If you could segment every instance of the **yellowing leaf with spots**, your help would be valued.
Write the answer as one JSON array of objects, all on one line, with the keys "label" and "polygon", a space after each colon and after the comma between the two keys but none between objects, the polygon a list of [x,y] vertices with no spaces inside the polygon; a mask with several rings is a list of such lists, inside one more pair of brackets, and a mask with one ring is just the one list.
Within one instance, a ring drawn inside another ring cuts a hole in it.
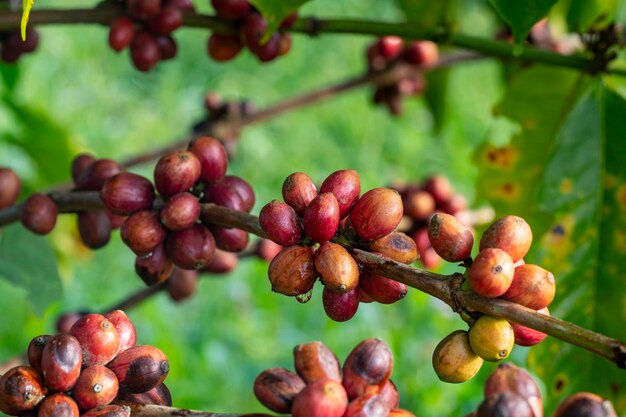
[{"label": "yellowing leaf with spots", "polygon": [[26,40],[26,31],[27,25],[32,7],[33,7],[35,0],[23,0],[23,11],[21,21],[21,36],[23,41]]}]

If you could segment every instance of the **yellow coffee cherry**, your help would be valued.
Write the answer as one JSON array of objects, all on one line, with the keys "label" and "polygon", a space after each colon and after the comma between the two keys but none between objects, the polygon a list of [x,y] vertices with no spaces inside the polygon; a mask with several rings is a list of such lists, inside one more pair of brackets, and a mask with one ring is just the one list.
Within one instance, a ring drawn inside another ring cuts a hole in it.
[{"label": "yellow coffee cherry", "polygon": [[434,351],[432,361],[433,367],[440,380],[444,382],[457,383],[464,382],[472,378],[479,370],[483,363],[483,359],[474,353],[471,349],[468,336],[468,332],[463,330],[458,330],[451,333],[438,344]]},{"label": "yellow coffee cherry", "polygon": [[515,339],[513,328],[507,320],[483,315],[472,326],[469,331],[469,342],[473,351],[479,356],[487,361],[496,362],[508,357],[514,345]]}]

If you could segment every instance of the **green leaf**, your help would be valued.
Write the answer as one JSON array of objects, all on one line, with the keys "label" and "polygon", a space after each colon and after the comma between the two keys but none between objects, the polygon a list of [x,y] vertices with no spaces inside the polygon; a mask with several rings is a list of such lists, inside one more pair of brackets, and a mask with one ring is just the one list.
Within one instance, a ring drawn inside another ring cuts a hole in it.
[{"label": "green leaf", "polygon": [[15,224],[4,228],[0,232],[0,277],[15,286],[25,290],[37,314],[42,314],[49,305],[60,299],[62,291],[61,282],[57,267],[57,261],[52,247],[47,239],[30,233],[19,224]]},{"label": "green leaf", "polygon": [[511,28],[514,37],[517,43],[521,43],[525,40],[533,25],[546,16],[551,8],[559,0],[526,0],[522,1],[500,0],[489,0],[500,16]]},{"label": "green leaf", "polygon": [[261,13],[268,22],[268,29],[266,35],[268,36],[277,30],[284,19],[290,14],[298,9],[303,4],[312,0],[282,0],[278,1],[274,0],[251,0],[251,2]]},{"label": "green leaf", "polygon": [[435,27],[436,25],[445,24],[454,20],[457,9],[457,0],[443,0],[434,2],[419,0],[396,0],[397,5],[404,13],[408,21],[427,27]]},{"label": "green leaf", "polygon": [[619,4],[619,0],[571,0],[567,14],[567,23],[571,30],[575,31],[584,32],[593,27],[600,27],[605,25],[612,19],[615,14]]},{"label": "green leaf", "polygon": [[21,26],[21,36],[23,41],[26,40],[26,31],[27,25],[29,18],[30,13],[35,1],[36,0],[23,0],[23,10],[20,28]]},{"label": "green leaf", "polygon": [[[623,275],[623,261],[626,257],[626,167],[623,162],[626,148],[622,133],[626,127],[623,115],[626,111],[626,100],[597,82],[579,101],[567,118],[558,135],[554,152],[544,172],[544,180],[539,197],[540,207],[554,217],[547,233],[534,237],[541,246],[533,261],[554,273],[557,284],[557,295],[551,307],[552,315],[621,340],[626,338],[623,324],[626,320]],[[621,415],[626,409],[626,380],[624,372],[608,361],[590,353],[582,353],[581,349],[549,337],[542,344],[531,349],[528,360],[530,366],[546,383],[547,396],[555,400],[552,408],[567,396],[580,391],[591,391],[611,400]]]}]

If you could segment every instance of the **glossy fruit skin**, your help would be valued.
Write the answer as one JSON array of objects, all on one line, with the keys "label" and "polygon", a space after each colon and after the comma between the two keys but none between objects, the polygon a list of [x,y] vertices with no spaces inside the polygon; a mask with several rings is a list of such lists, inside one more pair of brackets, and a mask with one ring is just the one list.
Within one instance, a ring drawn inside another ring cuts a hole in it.
[{"label": "glossy fruit skin", "polygon": [[215,32],[209,36],[207,47],[208,54],[214,61],[221,62],[225,62],[233,59],[240,53],[243,48],[243,45],[238,36],[222,34]]},{"label": "glossy fruit skin", "polygon": [[330,242],[325,242],[320,246],[315,255],[315,269],[321,275],[321,280],[325,287],[332,291],[342,293],[351,291],[359,284],[359,269],[356,262],[344,247],[338,244]]},{"label": "glossy fruit skin", "polygon": [[428,234],[431,245],[440,257],[449,262],[460,262],[470,257],[474,239],[472,231],[460,222],[454,216],[443,213],[435,213],[430,219],[428,229]]},{"label": "glossy fruit skin", "polygon": [[213,274],[224,274],[228,273],[232,271],[237,267],[239,260],[238,256],[233,253],[217,249],[214,256],[212,261],[204,268],[200,272],[207,272]]},{"label": "glossy fruit skin", "polygon": [[115,310],[106,314],[105,318],[113,324],[118,333],[119,339],[119,349],[118,353],[135,346],[136,342],[136,331],[135,327],[123,310]]},{"label": "glossy fruit skin", "polygon": [[81,414],[81,417],[131,417],[131,411],[128,406],[110,405],[106,406],[92,409]]},{"label": "glossy fruit skin", "polygon": [[35,408],[41,401],[47,392],[40,374],[32,368],[24,366],[19,366],[9,370],[0,377],[0,412],[10,415],[20,415]]},{"label": "glossy fruit skin", "polygon": [[320,380],[307,385],[293,401],[291,412],[293,417],[311,417],[315,416],[336,417],[342,417],[347,407],[347,397],[346,392],[341,383],[331,380]]},{"label": "glossy fruit skin", "polygon": [[543,404],[541,392],[538,386],[531,376],[522,368],[516,366],[510,363],[505,363],[500,365],[489,377],[486,381],[484,387],[484,393],[485,397],[504,392],[512,392],[527,401],[533,411],[534,417],[543,417]]},{"label": "glossy fruit skin", "polygon": [[8,168],[0,167],[0,209],[1,209],[14,205],[20,193],[21,185],[19,178],[15,172]]},{"label": "glossy fruit skin", "polygon": [[480,369],[484,360],[473,352],[469,343],[468,332],[462,330],[458,330],[451,333],[438,344],[434,351],[432,361],[434,370],[441,381],[451,383],[459,383],[464,382],[472,378]]},{"label": "glossy fruit skin", "polygon": [[116,398],[119,387],[118,379],[115,374],[107,367],[100,365],[95,365],[86,368],[81,373],[73,390],[72,395],[80,410],[86,410],[107,405]]},{"label": "glossy fruit skin", "polygon": [[123,172],[113,176],[106,181],[103,186],[100,195],[102,200],[109,211],[114,214],[124,216],[143,210],[148,210],[151,208],[155,198],[155,192],[152,183],[146,178],[142,176],[128,172]]},{"label": "glossy fruit skin", "polygon": [[56,224],[58,212],[58,208],[55,202],[48,196],[44,194],[32,194],[26,201],[20,212],[20,219],[23,226],[35,234],[45,235],[51,232],[54,228]]},{"label": "glossy fruit skin", "polygon": [[[414,414],[407,410],[398,408],[394,408],[392,409],[391,409],[388,415],[388,417],[416,417],[415,414]],[[470,416],[465,416],[468,417]]]},{"label": "glossy fruit skin", "polygon": [[388,417],[390,409],[382,397],[373,393],[368,393],[351,400],[345,412],[344,417]]},{"label": "glossy fruit skin", "polygon": [[480,241],[479,247],[481,251],[485,248],[498,248],[508,253],[515,262],[524,257],[530,248],[532,241],[532,232],[530,227],[525,220],[517,216],[509,215],[498,220],[491,225],[484,233]]},{"label": "glossy fruit skin", "polygon": [[352,225],[357,233],[362,239],[369,240],[373,240],[378,239],[390,233],[398,226],[403,214],[403,208],[401,198],[397,191],[385,188],[376,188],[367,192],[356,202],[351,211],[350,217]]},{"label": "glossy fruit skin", "polygon": [[469,340],[471,348],[474,352],[485,360],[492,362],[496,362],[508,357],[513,347],[515,339],[513,329],[507,320],[495,318],[487,315],[483,315],[473,324],[469,331]]},{"label": "glossy fruit skin", "polygon": [[402,198],[403,202],[404,214],[415,220],[427,220],[436,209],[436,204],[434,198],[429,192],[422,190],[413,190],[403,194]]},{"label": "glossy fruit skin", "polygon": [[189,151],[193,153],[200,161],[201,169],[200,180],[206,182],[217,181],[224,177],[227,170],[228,162],[228,155],[225,148],[219,140],[208,136],[203,136],[192,141],[189,146]]},{"label": "glossy fruit skin", "polygon": [[43,350],[45,346],[54,336],[48,335],[42,335],[36,337],[32,339],[28,346],[27,351],[27,356],[30,367],[31,367],[38,372],[41,373],[41,359]]},{"label": "glossy fruit skin", "polygon": [[312,179],[307,174],[300,172],[296,172],[289,175],[285,180],[282,186],[282,195],[285,202],[292,207],[299,216],[304,215],[305,209],[318,194],[317,189]]},{"label": "glossy fruit skin", "polygon": [[393,59],[399,55],[404,45],[403,39],[397,36],[384,36],[379,38],[376,44],[382,56],[387,59]]},{"label": "glossy fruit skin", "polygon": [[251,10],[250,3],[246,0],[211,0],[212,5],[215,10],[217,15],[226,19],[231,20],[236,20],[241,18],[248,14]]},{"label": "glossy fruit skin", "polygon": [[61,393],[56,393],[51,395],[46,396],[41,402],[38,409],[37,417],[79,417],[80,414],[79,409],[75,401],[68,395]]},{"label": "glossy fruit skin", "polygon": [[476,414],[477,417],[498,417],[502,416],[521,417],[533,417],[533,411],[527,401],[512,392],[502,392],[485,397],[485,399],[480,405]]},{"label": "glossy fruit skin", "polygon": [[371,274],[367,272],[363,272],[360,277],[359,282],[360,287],[365,291],[367,295],[377,302],[384,304],[392,304],[404,298],[408,292],[405,284],[395,281],[383,276]]},{"label": "glossy fruit skin", "polygon": [[81,372],[82,359],[82,347],[77,338],[68,334],[60,334],[52,338],[45,346],[42,353],[41,364],[42,374],[47,387],[52,391],[62,392],[73,388]]},{"label": "glossy fruit skin", "polygon": [[108,366],[116,375],[120,385],[129,391],[138,393],[145,392],[155,387],[163,382],[169,371],[169,363],[164,353],[159,349],[154,346],[136,346],[120,353]]},{"label": "glossy fruit skin", "polygon": [[183,13],[178,8],[172,7],[161,7],[158,14],[149,20],[147,23],[148,28],[154,33],[161,35],[168,35],[183,25]]},{"label": "glossy fruit skin", "polygon": [[174,268],[172,275],[169,279],[167,289],[170,298],[176,302],[184,300],[192,296],[196,291],[198,279],[198,273],[194,270],[185,270],[178,268]]},{"label": "glossy fruit skin", "polygon": [[407,46],[403,53],[403,58],[407,63],[419,65],[419,66],[428,68],[434,66],[438,60],[438,46],[434,43],[430,41],[414,41]]},{"label": "glossy fruit skin", "polygon": [[240,28],[241,37],[245,45],[252,50],[261,46],[261,41],[267,30],[268,24],[265,18],[257,13],[251,13],[246,16],[241,25]]},{"label": "glossy fruit skin", "polygon": [[114,51],[119,52],[129,46],[132,41],[134,35],[135,29],[133,20],[132,20],[126,16],[118,16],[112,20],[109,26],[108,42],[110,46]]},{"label": "glossy fruit skin", "polygon": [[[510,322],[514,332],[515,338],[515,344],[522,346],[533,346],[539,343],[544,340],[547,336],[547,334],[521,325],[513,322]],[[550,313],[547,307],[546,307],[536,312],[546,315],[550,315]]]},{"label": "glossy fruit skin", "polygon": [[214,255],[216,246],[214,238],[208,228],[201,224],[197,224],[190,228],[182,231],[170,233],[165,242],[166,253],[176,266],[180,268],[190,270],[197,269],[201,269],[210,263]]},{"label": "glossy fruit skin", "polygon": [[123,241],[136,255],[143,256],[147,255],[163,242],[168,235],[166,230],[162,225],[159,219],[158,213],[146,210],[137,212],[128,217],[122,225],[120,234]]},{"label": "glossy fruit skin", "polygon": [[163,382],[155,387],[143,393],[133,393],[122,389],[118,391],[118,395],[115,401],[129,402],[137,404],[149,404],[166,406],[171,407],[172,405],[172,399],[170,391]]},{"label": "glossy fruit skin", "polygon": [[119,349],[119,336],[114,325],[103,316],[99,314],[92,313],[82,317],[71,327],[70,334],[78,339],[82,348],[82,357],[83,367],[88,367],[94,365],[104,365],[111,361],[117,354]]},{"label": "glossy fruit skin", "polygon": [[516,267],[512,283],[506,293],[501,296],[503,298],[535,310],[539,310],[548,306],[554,299],[556,289],[554,277],[552,273],[536,265],[527,264]]},{"label": "glossy fruit skin", "polygon": [[315,262],[313,253],[307,248],[299,246],[290,246],[281,250],[271,261],[268,270],[269,279],[272,286],[272,291],[289,296],[295,296],[305,294],[311,290],[317,278],[317,273],[315,269],[314,262]]},{"label": "glossy fruit skin", "polygon": [[302,235],[302,229],[297,215],[293,208],[287,204],[278,200],[273,200],[262,208],[258,218],[261,226],[270,239],[280,245],[285,246],[292,246],[299,242]]},{"label": "glossy fruit skin", "polygon": [[352,207],[359,197],[361,189],[360,184],[360,179],[356,171],[352,170],[340,170],[334,172],[327,177],[321,185],[319,193],[322,194],[328,192],[332,193],[335,197],[339,205],[340,219],[344,218],[349,214]]},{"label": "glossy fruit skin", "polygon": [[372,392],[373,387],[376,393],[381,390],[385,385],[389,378],[393,369],[393,356],[389,348],[385,342],[377,338],[375,339],[367,339],[362,342],[353,349],[345,360],[343,368],[343,385],[346,389],[348,396],[351,400],[368,392]]},{"label": "glossy fruit skin", "polygon": [[331,193],[322,193],[312,200],[305,210],[302,223],[305,233],[312,241],[319,243],[323,243],[329,240],[334,236],[338,229],[340,218],[340,214],[339,205],[335,196]]},{"label": "glossy fruit skin", "polygon": [[157,15],[161,7],[161,0],[128,0],[126,6],[129,14],[137,19],[142,20],[146,20],[153,17]]},{"label": "glossy fruit skin", "polygon": [[89,165],[90,165],[97,160],[93,155],[86,153],[82,153],[77,155],[73,158],[71,168],[71,172],[72,179],[75,183],[84,170],[85,171]]},{"label": "glossy fruit skin", "polygon": [[224,251],[233,252],[241,252],[247,248],[249,239],[249,234],[241,229],[233,228],[227,228],[216,226],[211,226],[210,230],[215,239],[216,247]]},{"label": "glossy fruit skin", "polygon": [[295,346],[293,351],[294,359],[294,367],[297,373],[307,384],[315,381],[328,379],[340,382],[342,381],[341,367],[339,361],[333,352],[321,342],[315,341]]},{"label": "glossy fruit skin", "polygon": [[201,211],[201,207],[197,198],[192,194],[188,192],[182,192],[171,197],[164,205],[161,209],[159,214],[161,222],[167,228],[172,231],[180,231],[191,227],[198,221]]},{"label": "glossy fruit skin", "polygon": [[595,394],[588,392],[581,392],[572,395],[565,399],[559,406],[554,413],[553,417],[618,417],[610,401],[606,400]]},{"label": "glossy fruit skin", "polygon": [[157,284],[166,280],[171,276],[174,266],[173,262],[170,260],[166,253],[164,244],[160,244],[148,254],[143,256],[138,256],[135,261],[135,270],[138,276],[142,279],[145,284],[149,286]]},{"label": "glossy fruit skin", "polygon": [[264,371],[258,375],[254,382],[253,390],[256,398],[267,408],[278,413],[289,413],[294,399],[305,387],[305,383],[299,376],[284,368],[271,368]]},{"label": "glossy fruit skin", "polygon": [[98,249],[106,246],[110,239],[112,229],[109,217],[104,210],[97,210],[78,213],[77,221],[79,234],[84,245],[91,249]]},{"label": "glossy fruit skin", "polygon": [[339,293],[324,287],[322,295],[322,301],[324,310],[327,316],[333,320],[339,322],[344,322],[350,320],[357,312],[359,304],[359,287],[347,292]]},{"label": "glossy fruit skin", "polygon": [[201,171],[201,163],[194,153],[187,151],[176,151],[168,154],[162,157],[157,163],[154,170],[154,181],[157,191],[163,196],[168,197],[181,192],[186,191],[191,188],[200,177]]},{"label": "glossy fruit skin", "polygon": [[160,59],[163,61],[172,59],[176,57],[178,49],[177,44],[174,38],[170,35],[155,35],[154,39],[155,39],[157,44],[159,48],[160,55]]},{"label": "glossy fruit skin", "polygon": [[256,199],[254,191],[251,185],[245,180],[237,176],[231,175],[225,175],[220,181],[220,183],[230,187],[235,190],[242,200],[243,204],[242,211],[250,212],[254,206]]},{"label": "glossy fruit skin", "polygon": [[399,407],[399,395],[396,387],[394,383],[390,380],[388,380],[378,394],[378,395],[385,403],[389,409],[393,409]]},{"label": "glossy fruit skin", "polygon": [[245,206],[242,197],[236,189],[225,183],[219,181],[210,184],[205,190],[203,199],[201,200],[204,202],[211,203],[238,211],[244,211]]},{"label": "glossy fruit skin", "polygon": [[472,288],[476,293],[486,297],[497,297],[502,295],[508,290],[512,283],[515,270],[511,257],[505,252],[496,248],[489,248],[481,250],[474,260],[472,265],[469,269],[469,281]]},{"label": "glossy fruit skin", "polygon": [[379,253],[401,263],[410,264],[417,260],[418,256],[417,246],[414,240],[402,232],[393,232],[389,234],[371,242],[369,244],[371,251]]},{"label": "glossy fruit skin", "polygon": [[107,180],[121,171],[121,168],[116,161],[109,159],[98,159],[85,167],[78,175],[75,181],[76,189],[82,191],[97,191],[101,190]]},{"label": "glossy fruit skin", "polygon": [[145,30],[141,30],[136,33],[130,45],[130,54],[133,65],[136,69],[142,72],[147,72],[153,69],[161,59],[161,55],[160,48],[155,36]]}]

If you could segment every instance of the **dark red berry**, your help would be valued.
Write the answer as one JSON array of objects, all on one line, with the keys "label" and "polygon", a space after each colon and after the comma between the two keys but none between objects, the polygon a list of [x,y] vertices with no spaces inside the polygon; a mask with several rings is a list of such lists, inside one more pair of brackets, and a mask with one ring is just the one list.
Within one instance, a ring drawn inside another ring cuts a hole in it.
[{"label": "dark red berry", "polygon": [[72,160],[71,173],[73,181],[76,182],[80,176],[87,168],[87,167],[97,160],[92,154],[83,153],[78,155]]},{"label": "dark red berry", "polygon": [[137,19],[142,20],[147,20],[151,18],[156,16],[159,12],[161,8],[161,0],[127,0],[126,4],[128,12]]},{"label": "dark red berry", "polygon": [[58,208],[55,202],[48,196],[44,194],[32,194],[25,202],[20,214],[20,220],[24,227],[36,234],[45,235],[52,231],[56,224],[58,212]]},{"label": "dark red berry", "polygon": [[118,392],[117,400],[138,404],[150,404],[172,407],[172,400],[170,391],[163,382],[152,389],[142,393],[133,393],[123,389]]},{"label": "dark red berry", "polygon": [[119,335],[114,325],[103,316],[99,314],[87,314],[78,320],[71,328],[70,333],[73,336],[80,342],[82,349],[82,358],[84,367],[95,365],[105,365],[117,355],[119,348]]},{"label": "dark red berry", "polygon": [[337,322],[343,322],[351,319],[356,314],[359,305],[358,288],[357,287],[350,291],[342,293],[334,292],[324,286],[322,299],[324,310],[328,317]]},{"label": "dark red berry", "polygon": [[250,3],[246,0],[210,0],[213,6],[217,15],[226,19],[231,20],[236,20],[245,16],[251,11],[251,7]]},{"label": "dark red berry", "polygon": [[201,171],[201,163],[197,157],[191,152],[187,151],[176,151],[163,156],[157,163],[154,170],[154,181],[157,191],[162,195],[167,197],[190,189],[200,177]]},{"label": "dark red berry", "polygon": [[105,246],[109,242],[112,229],[110,219],[104,210],[97,210],[93,211],[83,212],[78,213],[78,230],[82,241],[89,249],[97,249]]},{"label": "dark red berry", "polygon": [[215,239],[216,245],[219,249],[230,252],[241,252],[248,246],[249,236],[248,232],[235,228],[226,228],[217,226],[209,227]]},{"label": "dark red berry", "polygon": [[105,318],[113,324],[118,333],[119,339],[119,352],[121,352],[136,345],[136,330],[133,324],[125,313],[121,310],[115,310],[105,315]]},{"label": "dark red berry", "polygon": [[194,12],[195,8],[194,4],[192,0],[165,0],[163,4],[163,7],[174,7],[179,9],[184,12]]},{"label": "dark red berry", "polygon": [[99,159],[85,167],[85,169],[81,171],[75,181],[76,190],[87,191],[99,191],[107,180],[121,171],[119,164],[115,161],[108,159]]},{"label": "dark red berry", "polygon": [[207,182],[220,180],[225,175],[228,164],[228,155],[225,148],[219,140],[208,136],[203,136],[191,142],[189,146],[189,151],[193,153],[198,159],[201,165],[201,171],[200,180]]},{"label": "dark red berry", "polygon": [[137,255],[142,256],[146,255],[153,251],[156,247],[164,241],[167,235],[167,231],[162,225],[156,212],[146,210],[135,213],[128,217],[121,227],[121,237],[124,243]]},{"label": "dark red berry", "polygon": [[83,370],[80,375],[72,392],[73,396],[80,410],[86,410],[107,405],[117,396],[119,385],[116,375],[111,369],[101,365],[93,365]]},{"label": "dark red berry", "polygon": [[281,37],[279,33],[275,32],[267,41],[261,45],[250,45],[249,47],[252,52],[258,57],[261,62],[267,62],[271,61],[275,59],[279,56],[281,45]]},{"label": "dark red berry", "polygon": [[208,55],[214,60],[218,62],[225,62],[234,58],[239,54],[243,47],[241,41],[238,36],[222,34],[215,32],[209,36],[207,47]]},{"label": "dark red berry", "polygon": [[161,60],[169,60],[174,58],[177,54],[177,45],[175,39],[170,35],[156,35],[155,38],[159,47],[160,52],[161,56]]},{"label": "dark red berry", "polygon": [[349,214],[352,207],[359,197],[361,188],[360,185],[360,179],[355,170],[340,170],[329,175],[322,184],[319,191],[320,194],[328,192],[334,195],[339,205],[340,213],[340,218],[344,218]]},{"label": "dark red berry", "polygon": [[399,37],[395,36],[384,36],[378,40],[378,48],[382,56],[387,59],[392,59],[398,56],[401,51],[403,47],[403,39]]},{"label": "dark red berry", "polygon": [[32,368],[41,373],[41,359],[43,350],[45,346],[54,336],[48,335],[42,335],[36,337],[32,339],[28,346],[27,351],[27,356],[29,364]]},{"label": "dark red berry", "polygon": [[45,346],[42,353],[41,364],[42,373],[45,382],[50,390],[60,392],[70,390],[75,384],[81,371],[82,359],[82,347],[77,338],[68,334],[59,334],[51,339]]},{"label": "dark red berry", "polygon": [[160,219],[164,226],[173,231],[179,231],[189,228],[195,224],[200,217],[201,207],[196,196],[187,192],[182,192],[171,197],[160,210]]},{"label": "dark red berry", "polygon": [[271,368],[265,370],[256,377],[253,388],[255,397],[267,408],[278,413],[289,413],[294,399],[305,387],[305,383],[299,376],[284,368]]},{"label": "dark red berry", "polygon": [[121,51],[130,45],[133,39],[135,31],[134,23],[128,16],[119,16],[110,22],[109,28],[108,41],[110,46],[114,51],[119,52]]},{"label": "dark red berry", "polygon": [[311,238],[314,242],[321,243],[329,240],[334,236],[338,229],[340,218],[340,208],[336,198],[332,193],[323,193],[314,198],[305,210],[302,223],[306,235]]},{"label": "dark red berry", "polygon": [[282,195],[285,202],[293,208],[298,215],[302,216],[306,208],[310,203],[318,194],[317,189],[312,179],[307,174],[300,172],[295,172],[286,178],[282,186]]},{"label": "dark red berry", "polygon": [[365,272],[360,275],[359,284],[364,291],[375,301],[384,304],[389,304],[394,303],[404,298],[407,293],[407,288],[405,284],[395,281],[383,276]]},{"label": "dark red berry", "polygon": [[216,249],[216,251],[213,260],[205,267],[200,271],[214,274],[224,274],[230,272],[236,268],[239,260],[238,256],[234,253]]},{"label": "dark red berry", "polygon": [[135,270],[138,276],[143,280],[146,285],[154,285],[168,279],[171,275],[174,267],[172,262],[168,257],[165,250],[164,244],[160,244],[147,255],[137,257],[135,263]]},{"label": "dark red berry", "polygon": [[244,211],[245,206],[242,198],[239,192],[234,188],[227,184],[220,181],[210,184],[205,190],[205,194],[202,202],[211,203],[239,211]]},{"label": "dark red berry", "polygon": [[69,334],[72,326],[82,317],[90,312],[67,312],[58,317],[56,324],[56,329],[58,333],[65,333]]},{"label": "dark red berry", "polygon": [[152,32],[163,35],[168,35],[183,25],[183,15],[182,11],[174,7],[164,7],[160,9],[159,13],[148,21],[148,27]]},{"label": "dark red berry", "polygon": [[160,48],[155,36],[148,32],[144,31],[138,31],[135,35],[131,43],[131,49],[130,54],[132,62],[136,69],[142,72],[147,72],[154,68],[158,63],[161,58]]},{"label": "dark red berry", "polygon": [[171,299],[175,301],[182,301],[192,296],[196,291],[198,279],[198,272],[194,270],[186,270],[175,267],[173,272],[167,283],[167,290]]},{"label": "dark red berry", "polygon": [[254,206],[255,202],[255,194],[253,189],[251,185],[246,181],[240,177],[231,175],[227,175],[220,180],[221,183],[229,186],[233,188],[239,194],[242,199],[243,204],[242,211],[250,212]]},{"label": "dark red berry", "polygon": [[147,391],[162,383],[169,371],[169,363],[165,354],[158,348],[151,346],[135,346],[119,354],[108,366],[116,375],[121,387],[128,389],[129,391],[138,393]]},{"label": "dark red berry", "polygon": [[8,207],[14,204],[19,196],[21,185],[19,178],[11,169],[7,168],[0,167],[0,209]]},{"label": "dark red berry", "polygon": [[270,239],[280,245],[287,246],[295,245],[300,239],[302,235],[302,229],[297,215],[293,208],[285,203],[278,200],[273,200],[262,208],[259,217],[259,221],[261,226]]},{"label": "dark red berry", "polygon": [[212,260],[215,250],[215,240],[208,228],[201,224],[197,224],[192,227],[182,231],[170,233],[165,242],[166,253],[171,258],[175,265],[181,268],[190,270],[203,268]]},{"label": "dark red berry", "polygon": [[442,204],[447,201],[452,197],[453,193],[453,189],[451,184],[445,176],[441,175],[434,175],[426,180],[424,185],[424,189],[432,195],[435,200],[437,204]]},{"label": "dark red berry", "polygon": [[438,48],[436,44],[430,41],[415,41],[407,46],[403,53],[403,58],[406,62],[424,67],[431,67],[435,65],[439,58]]},{"label": "dark red berry", "polygon": [[258,13],[250,13],[245,18],[242,24],[241,29],[242,37],[246,45],[251,49],[261,46],[261,42],[268,26],[266,19]]},{"label": "dark red berry", "polygon": [[142,176],[128,172],[121,172],[108,179],[103,186],[100,195],[103,202],[110,212],[117,215],[128,215],[143,210],[151,209],[155,196],[154,187],[148,179]]}]

